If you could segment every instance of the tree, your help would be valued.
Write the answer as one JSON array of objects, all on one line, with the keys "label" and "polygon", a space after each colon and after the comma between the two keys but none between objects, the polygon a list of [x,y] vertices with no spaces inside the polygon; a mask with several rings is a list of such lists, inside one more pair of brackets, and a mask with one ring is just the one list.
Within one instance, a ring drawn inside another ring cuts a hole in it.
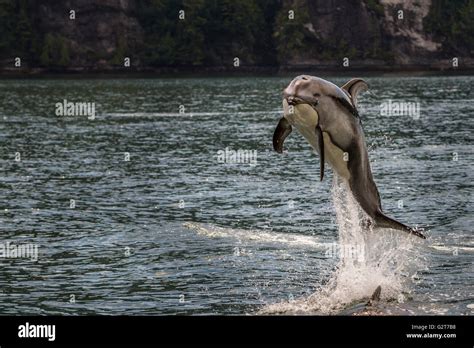
[{"label": "tree", "polygon": [[444,50],[449,52],[453,55],[460,53],[470,55],[474,49],[474,0],[460,0],[456,1],[442,0],[433,0],[430,10],[424,21],[424,29],[435,37],[442,40]]},{"label": "tree", "polygon": [[58,65],[65,67],[69,65],[70,63],[69,50],[67,42],[64,37],[60,36],[58,36],[57,40],[59,48],[59,56]]},{"label": "tree", "polygon": [[0,58],[4,58],[9,56],[12,52],[13,48],[13,44],[15,41],[15,23],[13,15],[15,12],[15,2],[12,0],[0,0]]},{"label": "tree", "polygon": [[52,61],[52,57],[54,49],[54,39],[53,34],[49,33],[45,35],[45,36],[41,54],[40,57],[40,61],[41,65],[47,67],[51,65]]},{"label": "tree", "polygon": [[32,28],[29,16],[27,10],[27,4],[25,0],[21,0],[19,3],[18,15],[16,31],[17,32],[18,54],[25,56],[29,58],[32,53]]}]

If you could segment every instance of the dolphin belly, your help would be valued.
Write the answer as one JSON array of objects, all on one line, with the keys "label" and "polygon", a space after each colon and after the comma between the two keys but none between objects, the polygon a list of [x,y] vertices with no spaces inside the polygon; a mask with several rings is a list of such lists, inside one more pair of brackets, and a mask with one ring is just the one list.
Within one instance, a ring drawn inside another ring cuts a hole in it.
[{"label": "dolphin belly", "polygon": [[337,145],[333,143],[331,137],[327,132],[323,132],[324,143],[325,153],[325,157],[335,172],[341,177],[348,180],[350,179],[350,173],[348,168],[347,153],[337,146]]},{"label": "dolphin belly", "polygon": [[[285,118],[289,121],[291,125],[295,126],[316,152],[321,155],[320,153],[317,134],[315,130],[319,122],[319,114],[309,105],[305,104],[301,104],[293,106],[292,113],[289,104],[284,99],[283,103]],[[323,131],[324,153],[325,161],[330,164],[334,171],[342,178],[349,180],[350,176],[350,172],[348,168],[348,162],[345,160],[346,156],[344,156],[345,152],[334,143],[328,133]]]},{"label": "dolphin belly", "polygon": [[299,104],[292,106],[288,105],[287,101],[285,99],[283,102],[284,111],[284,115],[292,125],[296,127],[301,131],[305,129],[314,129],[318,124],[319,120],[319,116],[317,112],[310,105],[306,104]]},{"label": "dolphin belly", "polygon": [[292,109],[284,99],[283,105],[284,107],[284,112],[285,118],[289,121],[291,125],[297,128],[298,130],[310,144],[313,148],[313,149],[319,153],[318,140],[316,136],[315,129],[317,127],[319,120],[319,116],[317,112],[310,106],[306,104],[302,104],[294,105]]}]

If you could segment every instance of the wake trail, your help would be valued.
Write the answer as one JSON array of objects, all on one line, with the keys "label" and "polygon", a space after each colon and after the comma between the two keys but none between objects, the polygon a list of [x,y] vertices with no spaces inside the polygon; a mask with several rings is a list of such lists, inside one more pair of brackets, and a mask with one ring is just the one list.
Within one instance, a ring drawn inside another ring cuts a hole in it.
[{"label": "wake trail", "polygon": [[212,238],[234,238],[241,242],[255,242],[265,244],[274,244],[283,245],[287,247],[293,247],[313,249],[324,249],[327,244],[321,242],[317,236],[308,236],[291,233],[286,233],[268,232],[260,230],[254,230],[234,229],[192,222],[185,222],[183,226],[198,233],[197,234]]}]

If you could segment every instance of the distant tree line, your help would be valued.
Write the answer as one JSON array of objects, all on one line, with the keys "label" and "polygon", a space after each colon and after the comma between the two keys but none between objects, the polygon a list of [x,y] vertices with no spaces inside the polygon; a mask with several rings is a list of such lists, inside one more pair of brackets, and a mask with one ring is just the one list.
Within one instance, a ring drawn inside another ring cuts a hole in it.
[{"label": "distant tree line", "polygon": [[[237,56],[247,65],[278,66],[287,56],[297,56],[306,49],[311,42],[311,38],[302,29],[310,20],[304,0],[295,1],[297,12],[293,21],[288,21],[288,0],[144,0],[135,2],[135,15],[143,31],[144,40],[134,53],[138,57],[142,65],[154,67],[179,66],[225,66]],[[0,60],[10,59],[16,56],[24,57],[33,66],[48,67],[52,66],[66,67],[77,52],[73,51],[69,39],[60,32],[43,32],[39,24],[40,20],[34,10],[35,1],[23,0],[0,0]],[[425,31],[431,34],[443,44],[443,49],[472,55],[474,51],[474,0],[433,0],[429,14],[424,20]],[[318,47],[321,59],[330,59],[336,54],[356,55],[351,44],[342,40],[334,46]],[[106,59],[112,65],[121,63],[123,55],[127,52],[128,41],[122,38],[117,41],[115,52]],[[388,56],[382,42],[382,38],[378,37],[362,58],[369,56],[384,59]],[[383,15],[383,8],[378,0],[364,0],[368,8],[378,15]],[[178,20],[179,10],[184,10],[185,20]]]},{"label": "distant tree line", "polygon": [[[277,65],[275,39],[273,35],[276,17],[282,1],[268,0],[247,0],[243,1],[227,0],[155,0],[148,2],[140,2],[138,10],[138,19],[145,32],[145,44],[141,55],[145,64],[154,66],[173,65],[206,65],[215,66],[226,65],[236,56],[252,65]],[[185,20],[177,20],[180,9],[184,11]]]}]

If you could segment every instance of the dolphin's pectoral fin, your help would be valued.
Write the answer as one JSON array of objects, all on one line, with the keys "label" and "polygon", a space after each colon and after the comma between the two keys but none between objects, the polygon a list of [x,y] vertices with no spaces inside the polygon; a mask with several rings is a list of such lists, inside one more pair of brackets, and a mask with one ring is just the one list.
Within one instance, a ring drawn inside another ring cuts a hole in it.
[{"label": "dolphin's pectoral fin", "polygon": [[292,128],[290,124],[286,118],[281,118],[274,132],[273,139],[273,147],[276,152],[281,153],[283,152],[283,144],[288,135],[292,132]]},{"label": "dolphin's pectoral fin", "polygon": [[324,176],[324,164],[325,160],[324,151],[324,141],[322,131],[319,125],[317,125],[315,129],[317,140],[318,138],[318,150],[320,154],[320,181],[322,181]]},{"label": "dolphin's pectoral fin", "polygon": [[403,231],[414,235],[423,239],[426,239],[426,236],[423,235],[420,230],[412,228],[401,223],[385,215],[381,212],[377,212],[375,216],[375,225],[379,227],[386,228],[390,228]]}]

